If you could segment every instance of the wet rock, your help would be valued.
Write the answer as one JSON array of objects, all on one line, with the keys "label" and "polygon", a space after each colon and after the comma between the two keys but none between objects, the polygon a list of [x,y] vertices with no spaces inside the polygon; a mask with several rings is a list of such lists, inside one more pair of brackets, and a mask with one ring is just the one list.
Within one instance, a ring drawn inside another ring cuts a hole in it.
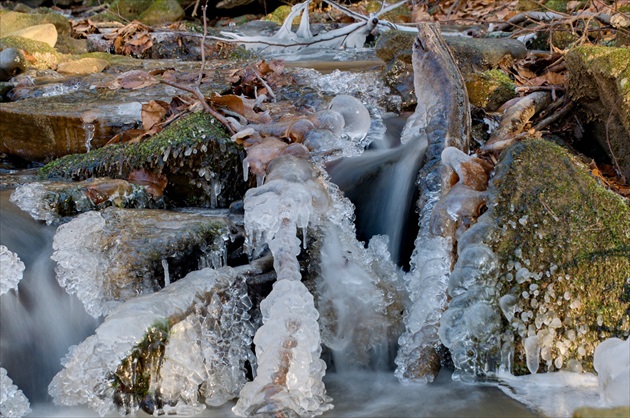
[{"label": "wet rock", "polygon": [[603,188],[578,161],[563,149],[547,141],[532,140],[514,145],[503,153],[488,191],[487,211],[459,238],[457,263],[451,275],[449,293],[452,299],[440,325],[440,336],[451,352],[459,376],[464,380],[492,379],[500,368],[519,374],[559,370],[592,371],[594,349],[604,338],[627,338],[630,321],[627,279],[630,275],[630,207],[621,197]]},{"label": "wet rock", "polygon": [[144,186],[133,184],[121,179],[98,178],[80,182],[57,182],[29,183],[18,187],[11,195],[11,201],[37,220],[42,220],[50,224],[58,221],[62,218],[94,210],[100,210],[112,206],[123,208],[158,208],[164,206],[162,199],[155,199]]},{"label": "wet rock", "polygon": [[109,62],[106,60],[95,58],[82,58],[82,59],[60,63],[56,68],[59,73],[71,75],[85,75],[100,72],[109,66]]},{"label": "wet rock", "polygon": [[143,169],[166,176],[168,181],[164,194],[168,201],[177,205],[198,205],[214,207],[228,207],[231,202],[242,199],[246,189],[242,171],[242,162],[245,157],[242,147],[232,142],[218,122],[208,114],[198,113],[175,122],[158,134],[139,143],[133,144],[115,144],[92,151],[86,154],[70,155],[47,164],[40,172],[43,177],[80,180],[92,177],[128,178],[132,171]]},{"label": "wet rock", "polygon": [[630,144],[627,140],[630,136],[630,50],[626,48],[615,48],[596,46],[581,46],[570,51],[565,58],[569,72],[569,95],[578,105],[586,131],[585,136],[593,136],[603,149],[613,161],[617,161],[625,178],[630,179]]},{"label": "wet rock", "polygon": [[509,77],[499,70],[490,70],[480,73],[475,73],[471,74],[466,77],[466,86],[471,104],[489,111],[495,111],[503,104],[515,96],[515,85]]},{"label": "wet rock", "polygon": [[154,292],[199,268],[207,266],[221,267],[227,255],[226,243],[231,233],[231,223],[227,219],[207,213],[168,212],[159,210],[108,208],[100,212],[87,212],[58,228],[53,245],[54,253],[52,257],[58,264],[57,271],[58,282],[70,293],[76,293],[85,306],[87,312],[95,317],[109,313],[113,308],[138,295]]},{"label": "wet rock", "polygon": [[11,36],[20,37],[37,41],[42,42],[47,44],[51,47],[53,47],[57,44],[58,34],[55,25],[49,23],[45,23],[47,24],[36,25],[14,31],[9,33],[4,36]]},{"label": "wet rock", "polygon": [[23,56],[20,51],[14,48],[6,48],[0,52],[0,81],[7,81],[16,75],[24,71],[26,62]]}]

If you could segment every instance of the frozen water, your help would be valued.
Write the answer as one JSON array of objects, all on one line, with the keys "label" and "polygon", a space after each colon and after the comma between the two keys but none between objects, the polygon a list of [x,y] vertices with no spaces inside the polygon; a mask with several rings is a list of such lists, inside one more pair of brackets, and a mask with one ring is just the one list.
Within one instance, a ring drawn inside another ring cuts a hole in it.
[{"label": "frozen water", "polygon": [[[171,328],[174,338],[174,346],[170,348],[164,362],[163,390],[167,401],[181,406],[177,411],[187,407],[186,402],[191,401],[193,386],[200,381],[204,388],[200,393],[212,404],[223,402],[235,395],[245,379],[244,362],[250,357],[248,353],[251,342],[251,333],[247,312],[250,305],[244,292],[244,284],[237,279],[235,271],[229,267],[218,270],[206,269],[193,272],[157,293],[137,297],[116,307],[94,334],[79,345],[72,347],[63,362],[64,369],[55,376],[49,387],[49,392],[56,404],[71,405],[86,404],[101,414],[115,411],[114,396],[116,389],[113,385],[114,375],[122,360],[129,356],[136,345],[143,340],[148,329],[158,323],[166,321],[185,323]],[[160,381],[159,376],[151,376],[154,381]],[[131,404],[131,412],[139,406]],[[221,382],[221,388],[217,388],[217,382]],[[192,312],[183,318],[183,313]]]},{"label": "frozen water", "polygon": [[630,406],[630,338],[624,341],[617,338],[610,338],[600,343],[596,348],[594,354],[594,367],[598,374],[599,389],[602,400],[609,406]]},{"label": "frozen water", "polygon": [[371,120],[370,115],[366,107],[359,100],[352,96],[346,95],[338,95],[333,98],[329,105],[329,109],[342,115],[344,121],[343,132],[350,137],[351,141],[359,142],[365,138],[371,126]]},{"label": "frozen water", "polygon": [[317,179],[317,173],[310,162],[290,156],[276,158],[269,166],[267,184],[247,191],[244,202],[245,212],[245,226],[251,243],[259,247],[267,243],[273,255],[277,280],[272,291],[261,304],[263,324],[254,337],[258,367],[254,381],[246,384],[233,411],[239,416],[251,416],[263,414],[295,414],[303,416],[319,415],[332,407],[322,380],[327,366],[320,358],[321,350],[318,320],[319,314],[315,308],[313,298],[302,282],[297,256],[300,252],[300,241],[296,236],[299,227],[304,235],[309,224],[318,224],[329,203],[326,191]]},{"label": "frozen water", "polygon": [[24,263],[20,259],[18,255],[12,252],[4,245],[0,245],[0,265],[2,266],[0,269],[0,296],[12,289],[17,289],[18,284],[22,278],[25,267]]},{"label": "frozen water", "polygon": [[58,218],[57,214],[52,211],[45,199],[48,191],[44,185],[40,183],[30,183],[19,186],[12,194],[10,200],[23,210],[29,213],[35,220],[43,220],[50,224]]},{"label": "frozen water", "polygon": [[29,401],[23,393],[17,386],[13,385],[13,381],[9,378],[5,369],[0,367],[0,416],[10,418],[19,418],[31,412]]}]

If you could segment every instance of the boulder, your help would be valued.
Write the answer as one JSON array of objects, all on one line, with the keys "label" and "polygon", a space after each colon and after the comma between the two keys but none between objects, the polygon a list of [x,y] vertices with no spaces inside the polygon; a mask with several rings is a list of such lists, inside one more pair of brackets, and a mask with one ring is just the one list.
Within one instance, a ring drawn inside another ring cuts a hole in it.
[{"label": "boulder", "polygon": [[30,14],[17,12],[0,10],[0,38],[7,36],[11,33],[16,31],[37,25],[48,24],[52,24],[55,26],[56,30],[59,35],[69,35],[71,32],[71,25],[67,19],[61,15],[53,12],[49,13],[34,13]]},{"label": "boulder", "polygon": [[630,49],[595,46],[581,46],[570,51],[565,58],[569,73],[568,93],[572,100],[576,103],[581,114],[586,132],[585,137],[593,137],[612,160],[613,164],[617,163],[626,179],[630,179],[630,110]]},{"label": "boulder", "polygon": [[9,33],[4,36],[11,36],[20,37],[37,41],[42,42],[47,44],[51,47],[55,47],[58,37],[57,29],[54,25],[50,23],[45,23],[47,24],[36,25],[14,31]]},{"label": "boulder", "polygon": [[60,60],[60,57],[57,51],[47,43],[18,36],[8,36],[0,38],[0,49],[13,48],[18,50],[31,56],[34,60],[29,62],[29,66],[35,67],[37,69],[44,69],[55,68]]},{"label": "boulder", "polygon": [[500,368],[520,374],[559,370],[592,371],[595,346],[608,337],[627,338],[630,328],[629,294],[630,260],[630,208],[627,201],[601,186],[584,165],[559,146],[543,139],[517,143],[502,153],[487,195],[487,211],[458,240],[458,259],[449,281],[450,302],[440,327],[441,340],[450,350],[459,376],[465,380],[493,379]]},{"label": "boulder", "polygon": [[25,68],[25,59],[21,52],[15,48],[7,48],[0,51],[0,81],[7,81],[17,74],[21,73]]}]

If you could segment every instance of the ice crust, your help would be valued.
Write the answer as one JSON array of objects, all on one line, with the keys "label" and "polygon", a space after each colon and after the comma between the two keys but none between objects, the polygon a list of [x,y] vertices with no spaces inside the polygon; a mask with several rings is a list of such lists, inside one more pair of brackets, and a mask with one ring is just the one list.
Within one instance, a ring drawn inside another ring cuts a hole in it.
[{"label": "ice crust", "polygon": [[594,367],[598,374],[599,391],[601,398],[606,405],[614,407],[619,406],[630,406],[630,339],[623,340],[616,338],[611,338],[601,342],[596,348],[594,354]]},{"label": "ice crust", "polygon": [[[162,392],[168,410],[180,413],[198,412],[206,406],[197,402],[198,392],[209,405],[218,405],[235,396],[245,381],[244,362],[252,357],[250,347],[253,332],[247,312],[251,304],[247,296],[243,279],[237,277],[235,270],[226,267],[219,270],[205,269],[193,272],[157,293],[140,296],[116,307],[94,334],[79,345],[72,347],[63,362],[64,369],[55,376],[49,386],[49,392],[56,404],[71,405],[86,404],[102,415],[115,412],[113,375],[121,363],[144,337],[148,329],[160,321],[176,322],[169,332],[173,338],[169,341],[161,371],[161,387],[150,389]],[[138,404],[130,406],[130,413],[138,409]],[[152,376],[153,381],[160,381],[160,376]]]},{"label": "ice crust", "polygon": [[18,255],[12,252],[4,245],[0,245],[0,296],[12,289],[16,289],[23,276],[23,272],[25,269],[25,265],[20,259]]},{"label": "ice crust", "polygon": [[254,337],[258,367],[255,379],[244,386],[233,412],[241,416],[248,416],[282,414],[305,416],[314,416],[332,408],[322,380],[326,369],[325,363],[321,358],[320,333],[317,321],[319,314],[315,308],[313,298],[302,282],[297,256],[300,252],[301,241],[296,237],[298,228],[302,230],[304,239],[309,222],[318,225],[329,204],[327,194],[310,162],[291,156],[283,156],[275,159],[268,168],[267,182],[262,186],[247,191],[244,201],[245,213],[244,221],[249,240],[258,249],[267,244],[274,257],[274,269],[278,277],[272,291],[261,304],[263,324]]},{"label": "ice crust", "polygon": [[21,417],[31,412],[29,401],[20,389],[14,385],[12,380],[9,378],[5,369],[0,367],[0,417],[15,418]]}]

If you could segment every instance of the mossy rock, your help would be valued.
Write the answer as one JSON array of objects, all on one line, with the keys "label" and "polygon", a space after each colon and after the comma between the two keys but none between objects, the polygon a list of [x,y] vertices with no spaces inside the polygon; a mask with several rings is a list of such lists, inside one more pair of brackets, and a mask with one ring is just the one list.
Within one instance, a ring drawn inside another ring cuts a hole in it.
[{"label": "mossy rock", "polygon": [[614,337],[627,339],[630,329],[630,208],[627,201],[601,186],[584,166],[564,149],[548,141],[531,140],[516,144],[502,154],[490,188],[489,211],[497,229],[485,242],[498,256],[501,274],[499,280],[497,298],[509,294],[515,298],[514,317],[510,322],[503,316],[503,333],[514,334],[514,360],[513,371],[517,374],[527,373],[526,356],[522,343],[524,338],[535,332],[543,343],[539,370],[551,371],[561,369],[593,371],[593,350],[604,339]]},{"label": "mossy rock", "polygon": [[592,135],[613,160],[617,160],[622,172],[626,178],[630,180],[630,143],[628,139],[630,135],[630,49],[595,46],[580,46],[568,52],[565,59],[569,72],[569,85],[568,92],[572,100],[577,103],[586,129],[586,135]]},{"label": "mossy rock", "polygon": [[88,153],[69,155],[55,160],[43,167],[40,171],[41,177],[80,180],[92,177],[128,178],[130,172],[141,169],[166,175],[168,182],[164,197],[175,205],[193,205],[227,207],[232,201],[241,199],[246,189],[242,174],[242,161],[245,157],[243,149],[230,140],[220,123],[208,114],[201,112],[193,114],[170,125],[160,133],[136,144],[115,144],[94,150]]},{"label": "mossy rock", "polygon": [[34,57],[36,61],[30,65],[38,69],[55,68],[62,58],[53,47],[43,42],[15,36],[7,36],[9,37],[0,38],[0,49],[13,48],[23,51]]},{"label": "mossy rock", "polygon": [[121,21],[138,20],[148,25],[158,25],[175,22],[183,18],[185,13],[183,9],[177,0],[114,0],[109,5],[108,10],[98,15],[97,20],[112,20]]},{"label": "mossy rock", "polygon": [[573,418],[628,418],[630,415],[630,406],[622,406],[624,407],[608,408],[603,408],[581,407],[577,409],[573,412]]},{"label": "mossy rock", "polygon": [[488,110],[493,111],[497,110],[501,105],[515,96],[515,84],[506,74],[499,70],[490,70],[480,73],[476,73],[469,75],[466,79],[466,86],[471,104],[478,107]]},{"label": "mossy rock", "polygon": [[[271,13],[265,16],[263,20],[271,21],[282,25],[292,10],[290,5],[282,5],[277,8]],[[300,16],[296,16],[291,24],[299,25],[300,20]]]}]

